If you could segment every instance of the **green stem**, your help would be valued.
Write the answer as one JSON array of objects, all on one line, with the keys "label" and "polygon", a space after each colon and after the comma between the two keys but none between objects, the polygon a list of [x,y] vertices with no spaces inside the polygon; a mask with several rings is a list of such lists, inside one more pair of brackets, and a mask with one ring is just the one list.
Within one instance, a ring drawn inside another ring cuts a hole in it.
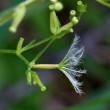
[{"label": "green stem", "polygon": [[39,78],[37,74],[35,72],[31,71],[33,80],[33,84],[36,85],[38,85],[41,89],[41,91],[45,91],[46,89],[46,88]]},{"label": "green stem", "polygon": [[55,40],[56,39],[52,39],[45,47],[41,52],[36,55],[36,56],[32,61],[34,64],[40,57],[47,49]]},{"label": "green stem", "polygon": [[22,55],[21,54],[17,55],[25,64],[29,65],[29,61]]},{"label": "green stem", "polygon": [[16,50],[10,50],[0,49],[0,53],[3,54],[7,54],[5,53],[11,54],[15,54],[16,52]]},{"label": "green stem", "polygon": [[78,18],[79,22],[83,13],[79,13]]},{"label": "green stem", "polygon": [[54,69],[58,68],[58,64],[35,64],[37,65],[33,65],[32,68],[39,69]]},{"label": "green stem", "polygon": [[[48,39],[50,40],[51,37],[51,40],[40,53],[38,53],[34,59],[33,59],[31,63],[34,64],[40,57],[47,49],[56,39],[60,38],[66,34],[70,32],[70,29],[73,25],[71,22],[69,23],[66,25],[65,25],[62,27],[61,28],[60,32],[58,32],[58,34],[52,36]],[[66,30],[66,28],[67,28],[67,29]],[[32,65],[31,64],[31,66],[32,66]]]},{"label": "green stem", "polygon": [[73,23],[71,22],[68,23],[60,28],[58,32],[59,33],[60,33],[65,30],[67,30],[73,27]]},{"label": "green stem", "polygon": [[21,37],[17,45],[17,50],[16,48],[17,52],[21,53],[19,52],[21,51],[24,39],[22,38]]},{"label": "green stem", "polygon": [[52,39],[52,35],[51,37],[49,37],[41,41],[29,46],[30,47],[23,47],[21,51],[21,53],[28,50],[40,45],[47,42],[48,41]]},{"label": "green stem", "polygon": [[103,5],[104,5],[110,8],[110,4],[102,0],[96,0]]},{"label": "green stem", "polygon": [[[55,38],[60,35],[61,36],[63,36],[59,34],[63,32],[62,31],[69,29],[74,25],[70,22],[69,23],[63,26],[59,29],[58,34],[54,35],[51,36],[41,41],[27,47],[26,46],[22,48],[21,53],[35,47],[47,42],[48,41],[54,38]],[[67,33],[66,31],[65,34]]]}]

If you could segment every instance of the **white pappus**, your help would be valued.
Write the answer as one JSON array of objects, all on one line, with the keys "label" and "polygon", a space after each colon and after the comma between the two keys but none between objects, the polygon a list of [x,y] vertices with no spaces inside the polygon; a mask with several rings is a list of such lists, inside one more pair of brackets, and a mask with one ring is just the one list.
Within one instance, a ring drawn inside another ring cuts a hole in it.
[{"label": "white pappus", "polygon": [[77,66],[81,63],[81,59],[83,55],[84,51],[84,47],[80,47],[80,49],[78,46],[79,36],[75,36],[74,41],[65,57],[64,58],[59,64],[59,67],[58,67],[66,76],[70,81],[72,84],[74,88],[77,93],[81,94],[83,93],[81,89],[80,90],[80,86],[83,84],[77,80],[76,77],[80,77],[81,75],[86,73],[86,70],[77,69]]}]

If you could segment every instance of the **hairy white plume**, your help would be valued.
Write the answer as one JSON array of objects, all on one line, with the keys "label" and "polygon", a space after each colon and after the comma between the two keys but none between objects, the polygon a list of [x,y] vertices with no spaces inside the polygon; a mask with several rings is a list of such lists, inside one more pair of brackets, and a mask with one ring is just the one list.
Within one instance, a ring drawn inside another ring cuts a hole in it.
[{"label": "hairy white plume", "polygon": [[83,47],[79,48],[78,45],[79,40],[79,36],[75,36],[74,41],[65,57],[64,58],[59,65],[61,65],[59,68],[67,77],[70,81],[72,84],[74,88],[77,93],[81,94],[83,93],[81,89],[80,90],[80,86],[83,84],[79,82],[77,82],[79,81],[74,78],[76,77],[80,77],[81,75],[86,73],[86,70],[77,69],[76,67],[80,64],[82,56],[83,56],[84,49]]}]

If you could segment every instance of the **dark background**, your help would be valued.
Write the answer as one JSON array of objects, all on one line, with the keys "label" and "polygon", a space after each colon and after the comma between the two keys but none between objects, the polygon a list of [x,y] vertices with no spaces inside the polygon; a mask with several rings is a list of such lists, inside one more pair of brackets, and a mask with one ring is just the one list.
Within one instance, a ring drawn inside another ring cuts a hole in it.
[{"label": "dark background", "polygon": [[[87,74],[80,78],[83,83],[82,88],[85,94],[81,95],[81,96],[75,93],[74,89],[69,81],[61,71],[55,70],[37,70],[39,74],[38,74],[41,79],[47,88],[46,92],[41,92],[38,86],[27,86],[25,71],[26,71],[26,65],[14,55],[6,54],[0,54],[0,110],[55,110],[59,109],[66,110],[110,110],[110,9],[100,4],[94,0],[82,0],[88,5],[87,12],[83,16],[79,24],[74,27],[74,34],[69,34],[53,43],[47,51],[43,55],[39,60],[38,63],[44,63],[55,64],[60,62],[67,52],[71,44],[75,34],[81,36],[81,45],[85,45],[85,53],[83,58],[81,67],[87,69]],[[15,49],[18,41],[21,36],[25,39],[24,45],[25,45],[32,40],[35,39],[39,41],[51,35],[49,28],[49,12],[48,8],[49,2],[47,1],[41,4],[40,4],[28,9],[27,13],[25,17],[20,25],[16,34],[11,34],[8,30],[9,25],[10,27],[11,21],[8,22],[2,26],[0,26],[0,49]],[[63,11],[57,13],[62,25],[69,22],[69,11],[72,9],[76,9],[76,4],[77,0],[62,0],[64,7]],[[1,12],[21,2],[23,0],[2,0],[0,3],[0,10]],[[43,45],[28,51],[23,54],[30,60],[33,59],[37,52],[41,51],[45,45],[44,43]]]}]

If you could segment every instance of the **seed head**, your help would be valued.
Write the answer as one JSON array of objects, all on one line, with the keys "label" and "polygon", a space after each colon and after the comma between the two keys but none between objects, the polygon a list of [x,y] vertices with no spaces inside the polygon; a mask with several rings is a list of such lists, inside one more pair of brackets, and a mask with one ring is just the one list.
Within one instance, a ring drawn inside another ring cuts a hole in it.
[{"label": "seed head", "polygon": [[69,50],[67,54],[64,58],[60,63],[59,65],[59,69],[65,74],[72,84],[74,88],[77,93],[81,94],[83,93],[81,89],[80,90],[80,86],[83,84],[80,82],[78,82],[78,80],[74,78],[79,77],[86,73],[86,70],[77,69],[77,66],[81,63],[81,59],[83,55],[84,49],[83,47],[79,48],[78,49],[78,44],[79,36],[75,36],[74,41]]}]

